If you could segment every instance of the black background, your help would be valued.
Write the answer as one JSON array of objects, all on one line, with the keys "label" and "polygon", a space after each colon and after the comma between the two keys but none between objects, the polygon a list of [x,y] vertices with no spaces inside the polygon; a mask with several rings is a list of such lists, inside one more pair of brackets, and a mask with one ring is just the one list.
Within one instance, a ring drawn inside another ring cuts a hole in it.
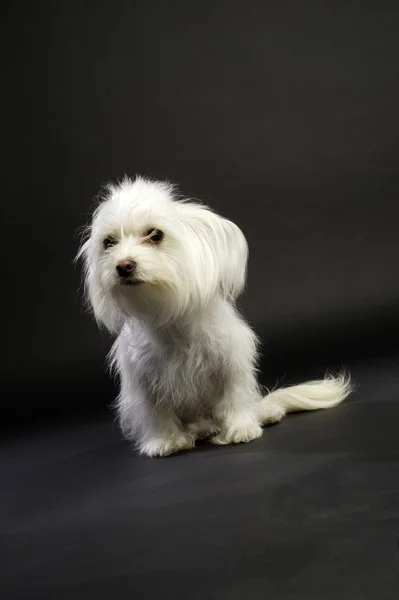
[{"label": "black background", "polygon": [[[138,173],[175,180],[185,195],[198,197],[242,227],[250,246],[248,290],[242,300],[244,312],[263,340],[262,378],[267,384],[321,374],[328,367],[348,365],[370,390],[382,397],[367,365],[378,364],[379,380],[397,383],[396,345],[399,307],[399,4],[394,1],[189,1],[75,2],[43,0],[39,2],[3,2],[1,24],[3,103],[2,253],[2,416],[10,437],[25,423],[35,438],[18,437],[22,445],[5,455],[7,475],[28,470],[23,457],[30,453],[39,461],[59,451],[66,439],[66,457],[75,444],[83,456],[97,434],[106,437],[107,426],[86,430],[85,419],[99,418],[115,392],[103,364],[111,342],[81,309],[80,272],[72,263],[79,245],[78,228],[87,222],[92,201],[104,181]],[[112,431],[113,449],[72,467],[66,479],[57,480],[62,492],[87,484],[87,473],[103,473],[96,460],[105,462],[104,472],[113,482],[114,463],[127,466],[133,455]],[[388,429],[368,444],[354,415],[330,444],[321,437],[322,451],[330,451],[335,442],[343,457],[352,440],[359,452],[376,453],[385,436],[394,443],[394,430]],[[78,420],[82,439],[54,434],[40,448],[38,424],[51,417],[62,428],[72,413]],[[110,523],[106,533],[96,524],[82,550],[89,556],[104,537],[113,549],[120,539]],[[134,462],[142,477],[149,467],[148,477],[186,477],[172,468]],[[109,579],[102,598],[127,591],[139,595],[126,570],[115,590]],[[385,466],[379,480],[374,470],[364,474],[365,481],[379,481],[369,493],[374,494],[395,476]],[[287,536],[270,568],[277,574],[291,551]],[[249,449],[228,449],[219,455],[243,461],[252,454]],[[47,482],[31,480],[24,489],[22,475],[17,493],[23,496]],[[311,415],[289,422],[322,424],[326,416]],[[329,492],[343,510],[346,498],[334,486]],[[216,597],[228,592],[225,583],[212,579]],[[202,470],[213,455],[199,453],[194,460]],[[310,539],[300,537],[291,566]],[[147,577],[139,562],[134,575],[143,586]],[[330,598],[328,591],[315,587],[315,598]],[[188,580],[195,580],[199,573],[182,566]],[[92,598],[90,588],[82,587],[76,597]],[[252,597],[254,582],[236,597]],[[166,542],[159,529],[153,540],[162,547]],[[103,564],[95,553],[91,567],[97,571]],[[73,597],[52,587],[53,598]],[[353,475],[349,468],[340,484],[344,487]],[[273,497],[273,516],[283,500]],[[360,591],[346,583],[352,599]],[[371,556],[360,572],[376,564]],[[17,597],[47,597],[43,591],[36,596],[28,593]],[[50,493],[48,511],[57,504]],[[376,408],[370,419],[380,423]],[[320,548],[312,545],[314,562]],[[332,599],[342,589],[331,587]],[[370,582],[360,588],[364,598]],[[172,493],[165,504],[178,501]],[[37,497],[33,512],[43,503]],[[213,465],[215,482],[220,475]],[[330,581],[341,581],[335,572]]]},{"label": "black background", "polygon": [[239,224],[250,241],[249,288],[242,304],[246,315],[266,343],[264,370],[269,384],[294,368],[307,346],[306,360],[323,352],[324,363],[345,361],[359,350],[378,354],[396,336],[399,293],[398,176],[399,140],[398,7],[396,2],[113,2],[6,3],[2,21],[6,78],[4,123],[7,164],[2,206],[5,211],[2,260],[4,295],[10,303],[3,325],[7,411],[34,415],[42,406],[62,412],[70,404],[103,403],[105,396],[93,398],[104,389],[103,360],[110,343],[80,311],[79,269],[72,267],[79,241],[76,231],[87,222],[92,200],[103,182],[128,174],[142,173],[177,181],[186,195],[198,197]]}]

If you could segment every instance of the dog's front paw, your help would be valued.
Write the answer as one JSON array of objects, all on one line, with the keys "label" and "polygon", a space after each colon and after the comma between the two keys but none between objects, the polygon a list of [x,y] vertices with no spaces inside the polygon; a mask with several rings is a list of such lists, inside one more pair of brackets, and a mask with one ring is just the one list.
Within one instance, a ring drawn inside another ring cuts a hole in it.
[{"label": "dog's front paw", "polygon": [[262,436],[263,431],[259,424],[254,423],[250,423],[243,427],[232,428],[225,430],[223,428],[219,435],[216,436],[211,439],[211,443],[218,445],[223,445],[243,443],[247,443],[253,440],[258,438]]},{"label": "dog's front paw", "polygon": [[151,457],[166,456],[191,449],[195,446],[195,440],[193,436],[182,432],[179,434],[166,439],[155,438],[142,443],[139,449],[141,455],[145,455]]},{"label": "dog's front paw", "polygon": [[221,430],[219,426],[215,422],[210,419],[201,418],[197,421],[186,425],[185,430],[188,433],[196,439],[206,439],[213,436],[217,435]]}]

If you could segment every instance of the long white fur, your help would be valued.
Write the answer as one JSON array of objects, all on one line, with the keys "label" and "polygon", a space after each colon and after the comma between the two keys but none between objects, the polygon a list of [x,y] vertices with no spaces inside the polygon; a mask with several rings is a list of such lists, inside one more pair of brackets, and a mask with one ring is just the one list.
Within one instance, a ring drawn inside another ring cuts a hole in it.
[{"label": "long white fur", "polygon": [[[287,412],[331,408],[346,398],[351,389],[349,377],[342,375],[287,388],[280,388],[263,397],[256,378],[256,365],[258,356],[256,335],[236,309],[235,302],[245,285],[248,248],[244,235],[234,223],[217,215],[204,205],[179,198],[171,184],[137,177],[134,181],[126,177],[120,184],[109,186],[94,215],[78,257],[83,257],[87,297],[98,323],[117,335],[111,354],[111,362],[119,374],[121,383],[117,406],[121,427],[128,438],[134,440],[140,453],[150,456],[163,456],[194,447],[196,438],[209,437],[214,444],[248,442],[262,435],[262,425],[280,421]],[[116,270],[117,262],[129,259],[136,263],[135,277],[141,282],[134,285],[124,285]],[[152,243],[144,236],[151,227],[164,232],[164,239],[158,244]],[[104,250],[103,240],[112,235],[118,243]]]}]

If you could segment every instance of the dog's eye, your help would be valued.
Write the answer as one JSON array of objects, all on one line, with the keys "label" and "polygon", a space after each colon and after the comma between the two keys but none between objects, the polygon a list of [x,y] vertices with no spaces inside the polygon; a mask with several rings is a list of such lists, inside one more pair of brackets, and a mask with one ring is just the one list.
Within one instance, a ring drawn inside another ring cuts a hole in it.
[{"label": "dog's eye", "polygon": [[151,228],[153,229],[149,229],[146,233],[146,236],[150,241],[154,243],[158,243],[162,241],[164,234],[161,230],[155,228]]},{"label": "dog's eye", "polygon": [[112,236],[106,236],[103,241],[103,245],[104,249],[107,249],[117,244],[117,239]]}]

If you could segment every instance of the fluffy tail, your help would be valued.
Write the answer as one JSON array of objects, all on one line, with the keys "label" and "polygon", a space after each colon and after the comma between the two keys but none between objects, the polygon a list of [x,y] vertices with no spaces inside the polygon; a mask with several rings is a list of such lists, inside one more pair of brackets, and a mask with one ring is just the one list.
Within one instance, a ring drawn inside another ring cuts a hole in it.
[{"label": "fluffy tail", "polygon": [[[342,373],[336,377],[327,374],[324,380],[311,381],[306,383],[290,387],[277,389],[267,395],[261,402],[260,410],[262,423],[280,420],[276,417],[279,411],[281,414],[280,419],[287,413],[292,412],[307,411],[330,408],[334,407],[343,401],[351,392],[352,388],[350,376],[346,373]],[[272,410],[277,406],[282,410],[278,411]]]}]

